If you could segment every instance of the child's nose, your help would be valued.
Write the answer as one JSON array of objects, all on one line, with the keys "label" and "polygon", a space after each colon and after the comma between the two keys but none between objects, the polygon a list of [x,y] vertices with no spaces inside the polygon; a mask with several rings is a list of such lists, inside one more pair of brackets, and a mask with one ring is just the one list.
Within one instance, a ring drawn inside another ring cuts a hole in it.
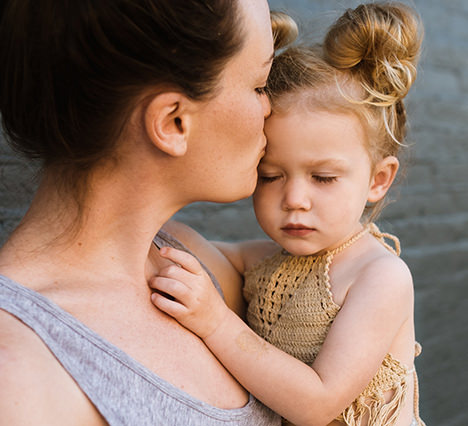
[{"label": "child's nose", "polygon": [[282,204],[282,208],[287,211],[290,210],[309,210],[312,206],[311,200],[304,185],[299,182],[292,182],[286,185]]}]

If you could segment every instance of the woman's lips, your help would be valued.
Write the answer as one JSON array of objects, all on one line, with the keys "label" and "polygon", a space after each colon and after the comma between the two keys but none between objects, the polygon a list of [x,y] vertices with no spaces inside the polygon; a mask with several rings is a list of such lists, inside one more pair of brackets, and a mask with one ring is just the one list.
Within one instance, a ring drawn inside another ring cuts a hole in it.
[{"label": "woman's lips", "polygon": [[314,232],[315,230],[316,229],[300,224],[288,224],[280,229],[282,230],[282,231],[291,236],[306,236]]}]

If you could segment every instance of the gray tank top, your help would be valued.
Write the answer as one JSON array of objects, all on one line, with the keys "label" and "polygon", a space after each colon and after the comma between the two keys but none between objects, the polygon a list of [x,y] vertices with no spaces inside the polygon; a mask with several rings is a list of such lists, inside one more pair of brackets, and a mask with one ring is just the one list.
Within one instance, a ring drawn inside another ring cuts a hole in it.
[{"label": "gray tank top", "polygon": [[[280,417],[275,414],[251,396],[248,403],[242,408],[226,410],[211,406],[191,396],[167,382],[142,365],[118,348],[105,340],[71,315],[40,294],[9,279],[0,275],[0,308],[12,314],[33,330],[43,341],[88,397],[110,425],[151,426],[242,426],[247,425],[264,426],[281,425]],[[164,232],[160,232],[154,242],[160,247],[168,245],[188,251],[184,246]],[[219,290],[219,285],[213,277],[213,281]]]}]

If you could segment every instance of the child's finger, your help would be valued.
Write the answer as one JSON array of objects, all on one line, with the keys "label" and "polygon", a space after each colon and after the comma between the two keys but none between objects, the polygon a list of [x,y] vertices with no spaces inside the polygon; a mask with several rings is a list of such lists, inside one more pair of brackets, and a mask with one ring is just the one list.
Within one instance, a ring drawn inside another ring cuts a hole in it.
[{"label": "child's finger", "polygon": [[164,293],[170,296],[180,303],[184,305],[187,303],[188,289],[186,285],[182,282],[166,277],[157,276],[150,279],[149,286],[154,289]]},{"label": "child's finger", "polygon": [[153,293],[151,296],[152,303],[159,309],[169,315],[177,319],[181,318],[186,312],[186,308],[182,304],[177,301],[174,301],[158,293]]},{"label": "child's finger", "polygon": [[181,266],[176,264],[171,264],[164,267],[159,270],[156,276],[163,277],[179,281],[191,289],[191,285],[194,281],[194,277],[198,275],[190,272],[185,269]]},{"label": "child's finger", "polygon": [[198,260],[194,256],[187,252],[170,247],[161,247],[160,252],[161,256],[165,258],[170,260],[179,265],[184,269],[190,272],[195,274],[199,274],[203,272],[203,269]]}]

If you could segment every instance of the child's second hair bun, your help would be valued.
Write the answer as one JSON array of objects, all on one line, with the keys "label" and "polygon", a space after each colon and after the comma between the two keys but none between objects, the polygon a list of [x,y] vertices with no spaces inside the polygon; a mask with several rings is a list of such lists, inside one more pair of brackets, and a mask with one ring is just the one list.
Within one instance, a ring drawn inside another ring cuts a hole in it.
[{"label": "child's second hair bun", "polygon": [[352,10],[346,11],[330,28],[324,41],[324,52],[326,59],[330,64],[338,69],[350,71],[357,74],[369,96],[368,101],[377,105],[390,105],[405,97],[414,81],[416,76],[416,67],[419,55],[422,38],[422,28],[418,16],[413,9],[406,5],[394,2],[363,4]]},{"label": "child's second hair bun", "polygon": [[282,12],[272,11],[270,15],[274,41],[274,46],[275,50],[283,48],[294,42],[298,35],[298,27],[295,21],[288,15]]}]

